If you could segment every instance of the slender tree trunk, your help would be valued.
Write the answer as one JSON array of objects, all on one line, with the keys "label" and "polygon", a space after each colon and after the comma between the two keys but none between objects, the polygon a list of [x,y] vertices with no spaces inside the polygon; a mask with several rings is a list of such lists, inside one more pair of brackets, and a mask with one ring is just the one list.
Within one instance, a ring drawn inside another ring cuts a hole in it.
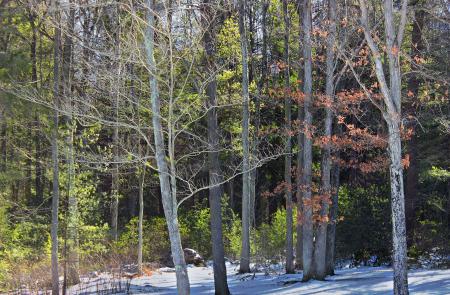
[{"label": "slender tree trunk", "polygon": [[[407,238],[409,246],[413,243],[414,237],[415,222],[416,218],[415,213],[416,204],[418,199],[418,162],[417,160],[418,156],[417,144],[418,138],[416,132],[413,133],[411,140],[407,144],[407,148],[409,156],[410,162],[406,175],[405,200],[406,220]],[[424,27],[425,11],[421,9],[415,12],[415,17],[412,24],[411,41],[411,56],[413,57],[418,56],[419,57],[423,55],[424,46],[422,36],[422,31]],[[409,99],[411,100],[406,105],[406,112],[414,116],[415,109],[414,104],[417,100],[421,82],[418,74],[412,72],[408,82],[408,91],[411,91],[412,95]],[[418,67],[415,62],[411,62],[411,71],[419,71]],[[416,125],[413,123],[411,127],[417,132]],[[424,2],[419,0],[414,4],[418,5],[418,2]]]},{"label": "slender tree trunk", "polygon": [[321,209],[320,214],[321,219],[318,224],[314,252],[314,278],[320,280],[324,280],[327,274],[326,269],[326,253],[327,237],[328,215],[328,205],[331,195],[331,144],[332,122],[332,113],[331,106],[334,102],[334,47],[336,32],[336,11],[337,9],[336,0],[328,0],[328,13],[329,27],[326,52],[326,97],[328,101],[325,111],[324,133],[325,141],[325,145],[323,149],[322,162],[322,186],[321,190],[322,194]]},{"label": "slender tree trunk", "polygon": [[243,127],[242,131],[243,151],[243,180],[242,203],[242,243],[239,272],[244,273],[250,272],[250,193],[251,175],[249,170],[250,166],[249,143],[249,90],[248,67],[247,35],[245,25],[246,0],[239,1],[239,26],[242,60],[242,79],[243,101]]},{"label": "slender tree trunk", "polygon": [[[263,91],[267,81],[268,66],[267,47],[267,31],[266,27],[267,19],[267,12],[269,7],[270,1],[264,0],[262,4],[261,19],[262,41],[262,57],[261,74],[260,79],[258,82],[258,92],[255,98],[255,137],[253,143],[252,150],[252,154],[256,157],[258,152],[259,146],[260,115],[260,102]],[[260,221],[263,222],[267,221],[268,216],[266,215],[267,199],[260,196],[259,202],[260,206]],[[252,193],[256,195],[257,169],[258,168],[254,167],[251,178],[252,181],[251,186]],[[256,217],[255,220],[256,223]]]},{"label": "slender tree trunk", "polygon": [[6,146],[7,123],[6,118],[6,112],[4,108],[1,108],[0,111],[0,171],[2,172],[6,171],[6,162],[7,156],[6,158],[7,153]]},{"label": "slender tree trunk", "polygon": [[203,9],[206,22],[205,28],[206,30],[203,39],[206,55],[205,59],[208,75],[211,78],[206,87],[207,104],[208,110],[207,116],[209,153],[208,152],[209,170],[209,195],[210,213],[211,235],[213,262],[215,294],[222,294],[226,295],[230,294],[227,283],[227,277],[225,264],[222,228],[222,212],[221,208],[222,188],[219,184],[222,180],[219,158],[219,131],[217,109],[217,89],[215,55],[215,37],[217,28],[217,16],[215,16],[210,1],[205,0]]},{"label": "slender tree trunk", "polygon": [[284,175],[286,186],[285,196],[286,198],[286,267],[286,273],[294,273],[293,236],[293,214],[292,191],[292,172],[291,174],[292,158],[291,153],[292,149],[290,131],[291,133],[291,107],[290,84],[289,44],[289,29],[290,27],[288,11],[288,5],[287,0],[283,0],[283,12],[285,32],[284,33],[284,57],[286,65],[285,74],[285,88],[287,92],[285,95],[285,130],[286,134],[285,151]]},{"label": "slender tree trunk", "polygon": [[[296,184],[297,217],[296,224],[297,237],[296,246],[296,269],[303,269],[303,190],[302,186],[303,166],[304,132],[299,131],[297,135],[297,142],[298,146],[297,159]],[[303,0],[298,0],[297,2],[298,14],[300,18],[299,21],[299,48],[302,48],[302,37],[303,27],[302,22],[303,16]],[[304,119],[304,111],[303,107],[300,102],[298,105],[298,111],[297,113],[298,121],[302,123]],[[301,69],[298,74],[299,78],[304,75]],[[301,50],[299,54],[302,54]]]},{"label": "slender tree trunk", "polygon": [[312,57],[311,34],[312,25],[311,14],[311,0],[304,0],[303,10],[303,28],[304,38],[303,47],[304,69],[304,122],[305,128],[303,154],[303,210],[303,281],[307,281],[311,279],[312,275],[313,245],[313,224],[312,219],[313,215],[312,202],[312,138],[311,130],[312,122],[312,114],[311,110],[312,104]]},{"label": "slender tree trunk", "polygon": [[67,170],[67,176],[68,212],[67,218],[68,238],[68,257],[66,257],[68,265],[68,282],[70,285],[80,283],[78,270],[79,269],[78,228],[79,223],[78,216],[78,200],[74,193],[73,186],[75,174],[74,159],[74,147],[73,136],[74,132],[73,111],[72,91],[71,78],[73,47],[73,43],[72,38],[74,31],[75,12],[71,2],[67,11],[67,32],[64,39],[62,62],[63,94],[65,101],[64,111],[65,111],[64,121],[66,129],[65,132],[65,158]]},{"label": "slender tree trunk", "polygon": [[143,164],[139,172],[139,204],[138,237],[138,268],[139,274],[143,274],[143,220],[144,204],[143,195],[144,191],[145,171],[146,166]]},{"label": "slender tree trunk", "polygon": [[119,194],[119,128],[118,124],[119,116],[119,108],[120,84],[121,74],[120,51],[120,31],[119,8],[118,3],[111,7],[111,14],[112,40],[115,43],[113,55],[113,70],[116,74],[113,80],[115,85],[112,85],[112,93],[114,96],[113,110],[114,108],[114,119],[115,123],[113,129],[113,147],[114,161],[112,171],[111,193],[112,197],[111,210],[111,228],[112,238],[117,241],[118,237]]},{"label": "slender tree trunk", "polygon": [[157,69],[154,54],[154,25],[155,27],[154,14],[155,10],[153,0],[146,0],[148,10],[147,15],[147,26],[144,39],[146,50],[147,63],[149,68],[150,76],[149,81],[150,85],[151,97],[152,118],[154,134],[155,150],[155,155],[158,171],[163,206],[168,229],[171,246],[172,257],[175,267],[177,282],[177,290],[179,295],[186,295],[190,294],[190,287],[186,264],[182,247],[178,221],[177,208],[177,203],[176,194],[172,192],[169,170],[166,160],[165,144],[163,134],[163,128],[161,122],[160,102],[158,85],[156,77]]},{"label": "slender tree trunk", "polygon": [[226,295],[230,294],[227,282],[227,276],[224,256],[225,256],[223,243],[221,202],[222,196],[222,186],[218,184],[222,181],[219,157],[219,131],[217,109],[218,105],[217,100],[217,89],[215,56],[216,48],[215,39],[217,27],[217,17],[212,9],[210,1],[204,0],[204,10],[206,23],[205,27],[206,31],[203,38],[206,56],[205,60],[207,68],[208,76],[211,77],[206,87],[206,91],[208,111],[207,115],[209,154],[208,152],[209,172],[209,195],[210,213],[211,235],[215,294]]},{"label": "slender tree trunk", "polygon": [[59,295],[59,283],[58,260],[58,233],[59,189],[59,173],[58,150],[58,137],[59,115],[58,109],[59,107],[59,75],[61,35],[59,26],[58,7],[58,0],[52,0],[51,6],[54,12],[53,17],[56,27],[55,27],[53,67],[53,96],[54,112],[52,136],[51,140],[52,144],[51,150],[52,152],[53,176],[52,207],[51,239],[51,262],[52,284],[52,295]]},{"label": "slender tree trunk", "polygon": [[330,209],[330,221],[327,228],[327,234],[326,257],[326,275],[334,275],[335,255],[335,250],[336,248],[335,243],[336,229],[336,225],[338,214],[338,203],[339,181],[339,175],[340,171],[339,167],[337,163],[334,163],[332,169],[331,175],[332,193],[332,201]]},{"label": "slender tree trunk", "polygon": [[[256,192],[257,172],[256,161],[258,150],[259,143],[258,136],[260,124],[260,96],[261,92],[257,92],[259,93],[253,97],[253,101],[255,105],[254,135],[251,141],[250,150],[250,164],[251,168],[250,175],[250,184],[249,188],[250,194],[250,227],[256,227]],[[256,68],[254,64],[255,60],[253,55],[255,48],[255,44],[256,28],[255,24],[256,20],[255,13],[255,9],[254,5],[250,4],[247,10],[248,10],[247,14],[249,19],[249,40],[250,38],[249,47],[250,47],[249,54],[249,85],[253,82],[255,76]]]},{"label": "slender tree trunk", "polygon": [[[35,134],[34,136],[35,148],[35,197],[34,204],[38,206],[43,202],[42,173],[41,156],[41,147],[39,129],[40,131],[40,126],[39,117],[37,111],[34,117],[34,124]],[[30,10],[29,13],[29,22],[31,27],[32,33],[31,48],[31,75],[33,86],[37,93],[38,89],[39,90],[37,70],[37,33],[38,29],[36,27],[35,20],[36,16],[34,12]],[[30,168],[30,174],[31,172],[31,166]],[[30,128],[31,133],[32,128]]]}]

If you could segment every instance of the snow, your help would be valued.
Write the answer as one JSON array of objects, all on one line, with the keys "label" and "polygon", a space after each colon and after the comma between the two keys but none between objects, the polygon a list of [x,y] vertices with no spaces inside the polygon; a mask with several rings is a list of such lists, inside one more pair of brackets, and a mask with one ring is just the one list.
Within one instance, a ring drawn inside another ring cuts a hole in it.
[{"label": "snow", "polygon": [[[337,271],[335,276],[330,276],[324,281],[312,281],[305,283],[301,283],[301,273],[292,275],[278,274],[266,275],[262,273],[248,275],[236,275],[236,266],[228,265],[228,282],[232,295],[247,294],[255,295],[260,294],[278,294],[282,295],[291,294],[331,294],[335,295],[364,294],[371,295],[392,294],[392,269],[385,267],[362,267]],[[411,294],[450,294],[450,270],[430,270],[421,269],[409,271],[409,286]],[[131,294],[148,294],[173,295],[177,294],[176,289],[175,272],[169,272],[165,269],[155,271],[150,277],[141,277],[132,279],[130,286]],[[191,284],[191,294],[214,294],[213,271],[211,267],[189,267],[188,271]],[[91,292],[69,292],[73,294],[86,294]]]}]

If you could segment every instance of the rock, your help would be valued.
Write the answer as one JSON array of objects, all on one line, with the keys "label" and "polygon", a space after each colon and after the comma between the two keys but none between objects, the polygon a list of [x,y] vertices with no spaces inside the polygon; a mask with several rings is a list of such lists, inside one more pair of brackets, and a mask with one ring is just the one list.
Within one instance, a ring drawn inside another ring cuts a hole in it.
[{"label": "rock", "polygon": [[199,254],[193,249],[188,248],[184,248],[183,250],[184,252],[184,256],[187,264],[193,264],[196,266],[206,266],[203,257]]}]

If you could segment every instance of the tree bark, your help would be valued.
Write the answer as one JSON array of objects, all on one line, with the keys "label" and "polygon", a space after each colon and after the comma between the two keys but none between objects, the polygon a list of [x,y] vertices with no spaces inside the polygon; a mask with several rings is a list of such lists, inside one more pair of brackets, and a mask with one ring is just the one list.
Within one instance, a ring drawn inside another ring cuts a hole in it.
[{"label": "tree bark", "polygon": [[111,17],[112,39],[111,41],[115,43],[113,55],[113,70],[116,74],[113,80],[112,91],[111,91],[114,98],[113,106],[114,112],[114,119],[115,123],[113,129],[113,147],[114,161],[112,169],[111,196],[112,196],[111,211],[111,228],[112,238],[117,241],[118,237],[119,194],[119,125],[118,127],[119,113],[120,79],[121,74],[120,53],[120,33],[119,10],[118,3],[111,8]]},{"label": "tree bark", "polygon": [[66,257],[68,264],[68,282],[70,285],[80,283],[78,270],[79,268],[79,252],[78,227],[79,223],[78,216],[78,200],[74,193],[73,186],[75,174],[74,167],[74,147],[73,136],[74,132],[73,111],[73,107],[71,84],[72,76],[71,69],[72,71],[73,44],[72,37],[74,32],[75,12],[71,1],[67,10],[67,19],[66,28],[67,32],[64,39],[64,43],[62,55],[62,72],[64,104],[64,121],[66,129],[65,132],[65,159],[67,170],[67,181],[66,186],[68,198],[68,214],[67,218],[68,238],[68,257]]},{"label": "tree bark", "polygon": [[52,286],[52,295],[59,295],[59,283],[58,260],[58,229],[59,225],[58,221],[59,201],[59,173],[58,150],[58,138],[59,114],[58,110],[59,106],[59,75],[61,35],[59,26],[58,7],[58,0],[52,0],[51,6],[54,12],[52,16],[56,26],[55,29],[53,67],[53,99],[54,111],[53,126],[51,142],[52,147],[51,147],[53,171],[52,210],[51,237],[51,264]]},{"label": "tree bark", "polygon": [[149,81],[150,84],[151,98],[152,120],[154,133],[155,155],[158,171],[163,206],[168,229],[171,246],[172,257],[175,267],[177,283],[177,290],[180,295],[190,295],[190,287],[186,264],[182,247],[178,221],[176,192],[171,191],[173,187],[170,180],[170,174],[166,157],[163,129],[161,121],[159,90],[156,76],[157,70],[154,54],[154,25],[155,27],[154,14],[155,10],[153,0],[146,0],[148,10],[147,15],[147,25],[144,38],[146,52],[147,62],[150,74]]},{"label": "tree bark", "polygon": [[391,162],[390,167],[392,210],[393,244],[394,289],[394,294],[399,295],[408,294],[407,269],[407,253],[406,236],[405,213],[404,195],[403,186],[403,171],[401,153],[400,122],[395,120],[389,120],[387,121],[389,133],[389,154]]},{"label": "tree bark", "polygon": [[326,257],[326,275],[334,275],[335,257],[335,252],[336,248],[335,244],[336,230],[336,226],[338,214],[338,207],[339,185],[339,179],[340,169],[337,163],[335,163],[332,168],[331,177],[331,182],[333,191],[332,194],[332,203],[330,209],[330,221],[327,228],[327,234]]},{"label": "tree bark", "polygon": [[[303,132],[299,131],[297,135],[297,142],[298,146],[297,159],[296,184],[297,217],[296,224],[297,239],[296,242],[296,269],[303,269],[303,201],[302,181],[303,169],[303,158],[304,136]],[[303,0],[297,0],[297,5],[299,18],[299,48],[302,48],[302,35],[303,27],[302,23],[303,5]],[[304,110],[302,104],[298,103],[298,111],[297,113],[298,121],[302,123],[304,119]],[[303,76],[303,71],[300,69],[298,76],[301,77]],[[302,54],[301,50],[299,54]],[[301,88],[301,85],[298,86]]]},{"label": "tree bark", "polygon": [[311,201],[312,201],[312,138],[311,130],[312,122],[312,114],[311,110],[312,104],[312,56],[311,33],[312,26],[311,13],[311,0],[304,0],[303,9],[303,28],[304,38],[303,47],[304,69],[304,124],[305,128],[303,154],[303,190],[303,276],[302,281],[306,281],[310,280],[313,274],[312,270],[313,250],[313,223],[312,221],[313,213]]},{"label": "tree bark", "polygon": [[327,235],[329,202],[331,194],[331,144],[332,122],[332,111],[331,106],[334,102],[334,49],[336,33],[336,14],[337,6],[335,0],[328,0],[328,14],[329,28],[326,49],[326,99],[329,101],[326,103],[324,129],[325,145],[323,149],[322,162],[322,186],[321,190],[322,196],[320,216],[321,218],[317,227],[314,254],[314,279],[320,280],[324,280],[327,274],[326,269],[326,255]]},{"label": "tree bark", "polygon": [[251,174],[249,170],[250,166],[249,139],[249,88],[248,65],[247,37],[245,25],[246,0],[239,1],[239,26],[242,61],[242,80],[243,102],[243,128],[242,132],[243,150],[243,180],[242,203],[242,243],[239,273],[245,273],[250,272],[250,194]]},{"label": "tree bark", "polygon": [[407,272],[407,253],[406,236],[405,213],[405,203],[403,181],[402,153],[400,132],[401,124],[401,68],[399,54],[403,38],[403,35],[407,20],[407,0],[403,0],[400,15],[400,20],[397,26],[394,20],[393,5],[393,0],[384,0],[384,21],[386,37],[385,43],[388,59],[389,85],[387,82],[383,68],[383,64],[378,46],[372,37],[368,24],[368,13],[366,4],[364,0],[360,0],[361,18],[361,23],[364,30],[365,38],[372,54],[375,72],[383,98],[384,106],[382,109],[382,114],[388,128],[388,146],[390,161],[391,205],[392,211],[393,243],[394,295],[405,295],[409,293],[408,289]]},{"label": "tree bark", "polygon": [[285,31],[284,32],[284,57],[286,65],[285,74],[285,88],[287,92],[285,95],[285,130],[286,134],[285,151],[284,175],[286,186],[285,194],[286,202],[286,274],[294,273],[293,236],[293,214],[292,191],[292,175],[291,171],[292,161],[291,151],[292,153],[291,138],[291,113],[290,80],[289,45],[289,31],[290,23],[289,25],[288,5],[287,0],[283,0],[283,14]]},{"label": "tree bark", "polygon": [[216,62],[215,58],[216,48],[216,41],[217,19],[210,1],[204,0],[203,5],[204,16],[206,21],[204,29],[206,30],[203,39],[205,50],[206,73],[211,77],[206,86],[207,105],[208,109],[207,116],[208,142],[210,152],[208,153],[209,171],[209,195],[211,236],[213,260],[213,266],[215,294],[226,295],[230,294],[227,282],[227,276],[224,256],[225,256],[223,241],[221,200],[223,192],[220,184],[223,179],[220,166],[219,157],[219,146],[220,142],[217,110],[218,106],[217,97]]},{"label": "tree bark", "polygon": [[143,274],[143,220],[144,204],[143,195],[144,191],[145,171],[146,166],[147,165],[143,164],[139,172],[139,203],[138,236],[138,270],[140,274]]}]

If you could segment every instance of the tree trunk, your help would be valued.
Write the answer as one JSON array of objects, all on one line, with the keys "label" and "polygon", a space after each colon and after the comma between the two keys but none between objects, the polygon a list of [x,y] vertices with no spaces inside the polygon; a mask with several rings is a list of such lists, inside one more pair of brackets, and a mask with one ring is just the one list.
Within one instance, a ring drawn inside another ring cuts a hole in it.
[{"label": "tree trunk", "polygon": [[221,200],[223,192],[222,187],[219,183],[223,180],[222,178],[219,159],[219,146],[220,142],[217,110],[218,106],[217,100],[216,59],[215,61],[216,45],[217,16],[215,16],[209,1],[204,0],[204,16],[206,21],[204,29],[206,30],[203,39],[206,55],[205,59],[206,65],[206,71],[211,78],[206,87],[207,104],[208,110],[207,114],[208,142],[210,152],[208,153],[209,171],[209,195],[211,236],[213,260],[213,266],[215,294],[226,295],[230,294],[227,282],[227,276],[224,255],[225,257],[223,241]]},{"label": "tree trunk", "polygon": [[410,292],[408,291],[407,270],[407,255],[404,194],[401,140],[400,134],[401,120],[401,69],[399,53],[403,39],[403,35],[407,20],[407,0],[403,0],[400,13],[400,19],[396,29],[396,23],[394,17],[394,9],[392,0],[384,0],[384,8],[385,44],[389,67],[389,85],[387,82],[383,67],[383,63],[379,49],[371,34],[368,23],[368,12],[365,0],[360,0],[361,18],[361,22],[364,32],[365,38],[372,53],[375,72],[383,98],[384,105],[381,109],[389,131],[388,138],[388,144],[390,164],[391,202],[392,212],[393,242],[394,293],[394,295],[406,295]]},{"label": "tree trunk", "polygon": [[336,225],[338,214],[338,203],[339,181],[339,175],[340,171],[339,167],[336,162],[333,166],[331,175],[332,193],[332,203],[330,209],[330,221],[327,228],[327,234],[326,257],[326,275],[334,275],[335,255],[335,250],[336,248],[335,243],[336,229]]},{"label": "tree trunk", "polygon": [[115,123],[113,129],[113,156],[114,161],[112,171],[111,194],[112,198],[111,209],[111,231],[112,237],[116,242],[118,238],[119,193],[119,128],[118,124],[119,116],[119,111],[120,81],[121,75],[120,52],[120,34],[119,11],[119,5],[115,5],[111,7],[111,17],[112,39],[111,41],[115,43],[113,55],[113,70],[116,74],[113,80],[112,90],[111,92],[114,97],[113,107],[114,111],[114,119]]},{"label": "tree trunk", "polygon": [[303,10],[303,26],[304,38],[303,47],[304,69],[304,124],[305,128],[303,154],[303,208],[303,276],[302,281],[306,281],[310,280],[312,276],[313,244],[313,224],[312,220],[313,214],[312,203],[312,136],[311,132],[312,120],[312,114],[311,110],[312,104],[312,58],[311,35],[312,24],[311,15],[311,0],[304,0]]},{"label": "tree trunk", "polygon": [[[407,171],[405,193],[406,226],[407,232],[407,240],[409,245],[413,244],[414,237],[415,219],[415,210],[418,197],[418,171],[418,155],[417,146],[418,136],[415,131],[407,145],[407,148],[410,160],[410,164]],[[424,26],[425,10],[420,9],[415,12],[415,18],[412,24],[411,41],[411,57],[422,56],[424,48],[422,36],[422,31]],[[418,99],[419,90],[421,82],[418,74],[412,72],[408,82],[408,89],[413,95],[410,102],[406,106],[406,112],[414,116],[415,110],[414,104]],[[415,62],[411,62],[411,71],[419,71],[418,67]],[[411,127],[416,131],[416,124],[413,123]],[[416,1],[416,5],[422,0]]]},{"label": "tree trunk", "polygon": [[68,212],[67,229],[68,227],[68,257],[66,257],[68,264],[68,282],[70,285],[80,283],[78,271],[79,268],[78,229],[79,222],[78,217],[78,201],[73,190],[73,186],[75,174],[74,167],[74,147],[73,136],[74,132],[73,111],[72,91],[71,89],[73,46],[72,38],[74,31],[75,10],[71,4],[67,12],[67,32],[65,36],[63,49],[62,60],[63,96],[65,100],[64,112],[65,111],[64,121],[66,129],[65,132],[65,159],[67,170],[67,178]]},{"label": "tree trunk", "polygon": [[51,141],[52,145],[51,150],[52,154],[53,176],[52,205],[51,242],[51,263],[52,285],[52,295],[59,295],[59,284],[58,261],[58,232],[59,190],[59,173],[58,150],[58,136],[59,116],[58,112],[59,104],[59,75],[61,35],[59,25],[58,9],[58,0],[52,0],[51,6],[52,6],[54,13],[53,17],[56,25],[55,29],[54,46],[54,51],[53,80],[54,78],[53,86],[54,114],[52,136]]},{"label": "tree trunk", "polygon": [[321,219],[318,224],[317,229],[314,253],[314,273],[313,277],[318,280],[324,280],[327,274],[326,269],[326,252],[327,238],[328,216],[328,204],[331,194],[331,144],[332,122],[332,111],[331,106],[334,102],[334,47],[336,32],[336,14],[337,6],[335,0],[328,0],[328,13],[329,27],[326,51],[326,99],[328,100],[325,112],[326,112],[324,126],[325,145],[323,149],[322,162],[322,186],[321,190],[322,194],[321,209],[320,214]]},{"label": "tree trunk", "polygon": [[[40,119],[37,110],[34,117],[34,125],[35,133],[34,137],[35,145],[35,198],[34,205],[38,206],[42,203],[44,198],[43,193],[43,187],[42,182],[43,176],[41,159],[42,155],[42,151],[39,131],[40,129]],[[32,32],[31,48],[31,75],[33,86],[37,92],[39,90],[37,70],[37,52],[36,54],[37,46],[37,33],[38,29],[36,27],[35,20],[36,16],[33,11],[29,11],[29,20]]]},{"label": "tree trunk", "polygon": [[394,279],[394,294],[399,295],[408,294],[407,269],[407,253],[406,236],[405,213],[404,195],[403,186],[403,172],[401,152],[400,123],[399,121],[391,120],[387,121],[389,133],[389,154],[391,162],[390,166],[392,214],[393,238],[393,257]]},{"label": "tree trunk", "polygon": [[[296,186],[297,215],[296,226],[297,237],[296,246],[296,269],[303,269],[303,201],[302,181],[303,169],[303,158],[304,136],[303,132],[299,131],[297,135],[297,142],[298,146],[297,159]],[[298,0],[297,3],[299,19],[299,48],[302,48],[302,33],[303,29],[302,22],[302,12],[303,0]],[[297,115],[299,123],[302,123],[304,119],[304,110],[302,104],[298,103],[298,110]],[[298,74],[298,77],[302,77],[304,75],[301,69]],[[301,50],[299,54],[302,54]],[[301,85],[298,86],[301,88]]]},{"label": "tree trunk", "polygon": [[291,105],[290,88],[289,49],[289,25],[288,5],[287,0],[283,0],[283,12],[285,32],[284,33],[284,57],[286,65],[285,74],[285,87],[287,92],[285,95],[285,130],[286,134],[285,151],[284,175],[286,186],[285,196],[286,200],[286,274],[294,273],[293,242],[293,220],[292,187],[292,172],[291,174],[292,159],[291,152],[292,152],[290,131],[291,133]]},{"label": "tree trunk", "polygon": [[239,24],[240,40],[242,55],[242,79],[243,101],[243,128],[242,132],[243,150],[243,179],[242,202],[242,243],[239,273],[245,273],[250,272],[250,194],[251,174],[249,170],[250,166],[249,143],[249,89],[248,66],[247,38],[245,24],[246,0],[239,1]]},{"label": "tree trunk", "polygon": [[143,274],[143,220],[144,204],[143,195],[145,176],[145,168],[146,168],[145,164],[143,164],[139,172],[139,204],[138,237],[138,268],[139,274]]},{"label": "tree trunk", "polygon": [[153,124],[155,148],[155,155],[158,171],[163,206],[168,229],[171,246],[172,257],[175,267],[177,283],[177,290],[179,295],[186,295],[190,294],[190,287],[186,264],[182,247],[177,214],[177,202],[176,195],[171,191],[171,187],[169,169],[166,160],[165,144],[163,134],[163,128],[161,123],[161,119],[159,91],[156,76],[157,69],[154,57],[154,28],[155,24],[154,17],[154,5],[153,0],[146,1],[148,7],[147,18],[147,26],[144,39],[146,50],[147,63],[149,67],[150,76],[149,80],[151,95],[152,120]]}]

